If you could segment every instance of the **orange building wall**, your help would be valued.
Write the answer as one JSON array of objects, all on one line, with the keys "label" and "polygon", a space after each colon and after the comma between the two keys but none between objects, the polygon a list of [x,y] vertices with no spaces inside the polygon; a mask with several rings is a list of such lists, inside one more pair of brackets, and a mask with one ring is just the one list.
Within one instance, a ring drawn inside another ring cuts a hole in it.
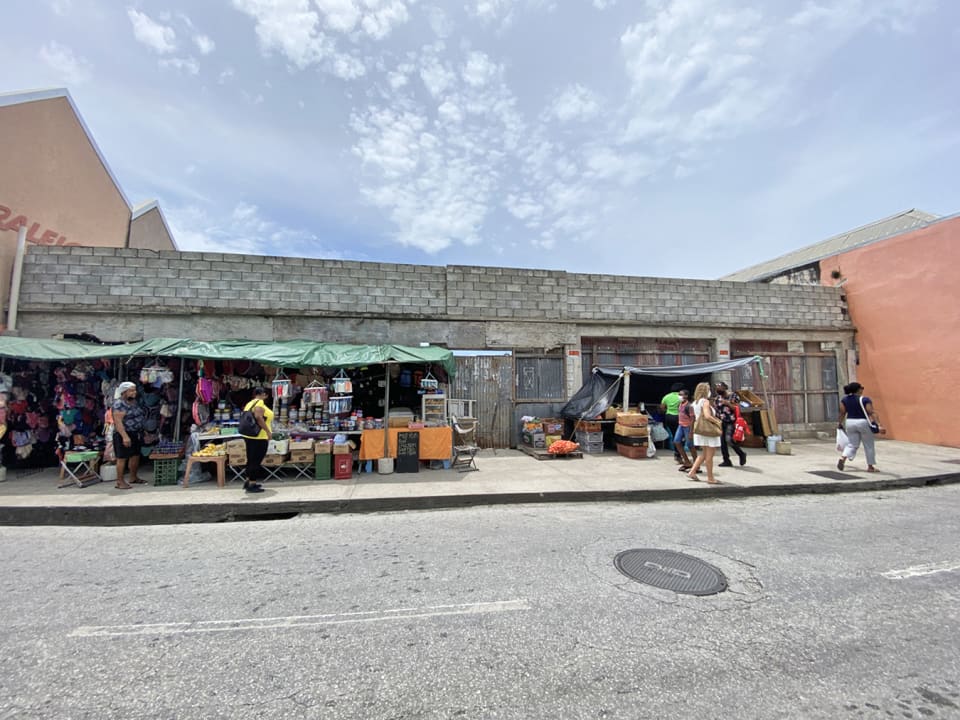
[{"label": "orange building wall", "polygon": [[0,150],[3,154],[3,163],[0,167],[0,304],[6,305],[9,298],[9,281],[16,244],[18,220],[24,217],[28,230],[28,253],[30,244],[77,244],[91,246],[122,247],[126,246],[131,214],[129,207],[104,166],[67,99],[63,96],[0,107]]},{"label": "orange building wall", "polygon": [[845,289],[851,318],[857,329],[856,341],[860,351],[856,379],[865,386],[864,394],[875,400],[877,413],[893,439],[960,448],[960,424],[948,420],[960,361],[960,218],[953,218],[824,260],[819,264],[824,283],[832,285],[831,271],[838,270],[846,279]]}]

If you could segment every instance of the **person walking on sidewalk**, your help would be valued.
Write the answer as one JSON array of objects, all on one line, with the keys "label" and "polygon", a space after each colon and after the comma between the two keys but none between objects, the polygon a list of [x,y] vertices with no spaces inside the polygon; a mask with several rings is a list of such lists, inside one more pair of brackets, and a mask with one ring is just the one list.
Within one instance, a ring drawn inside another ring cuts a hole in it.
[{"label": "person walking on sidewalk", "polygon": [[[721,484],[715,479],[713,463],[716,448],[720,446],[720,437],[705,436],[694,432],[694,445],[698,447],[700,451],[687,477],[692,480],[697,480],[696,475],[702,465],[706,465],[708,484]],[[703,382],[697,385],[694,394],[694,410],[695,414],[694,427],[696,427],[696,421],[704,414],[708,417],[714,417],[710,399],[711,394],[709,383]]]},{"label": "person walking on sidewalk", "polygon": [[[679,392],[683,387],[682,383],[674,383],[671,387],[670,392],[661,399],[660,411],[664,413],[664,427],[669,432],[670,443],[672,443],[678,429],[679,417],[679,406],[681,401],[681,397]],[[674,455],[677,462],[682,462],[679,452],[675,449]]]},{"label": "person walking on sidewalk", "polygon": [[733,437],[736,420],[736,413],[735,408],[740,400],[738,395],[730,390],[726,382],[717,382],[716,387],[716,395],[715,408],[716,414],[722,422],[721,449],[723,460],[719,465],[724,468],[733,466],[730,456],[731,446],[738,456],[740,466],[746,465],[746,454],[738,443],[734,442]]},{"label": "person walking on sidewalk", "polygon": [[137,386],[132,382],[122,382],[117,389],[117,398],[112,407],[112,417],[114,425],[113,445],[116,458],[116,471],[117,475],[115,487],[119,489],[131,489],[132,485],[126,482],[123,475],[129,469],[131,483],[138,484],[146,483],[138,475],[142,444],[142,435],[144,411],[137,401]]},{"label": "person walking on sidewalk", "polygon": [[862,395],[864,388],[859,382],[853,382],[844,387],[845,396],[841,400],[839,408],[839,422],[838,427],[846,433],[848,440],[837,463],[838,470],[844,470],[845,462],[855,458],[858,448],[863,445],[869,472],[879,472],[875,466],[876,458],[873,424],[878,428],[877,433],[885,434],[886,430],[880,425],[871,398]]},{"label": "person walking on sidewalk", "polygon": [[673,439],[675,450],[681,457],[681,471],[688,471],[692,468],[693,462],[687,454],[687,449],[696,458],[692,443],[692,428],[694,416],[693,408],[689,400],[689,391],[684,388],[678,391],[681,397],[678,414],[678,427]]},{"label": "person walking on sidewalk", "polygon": [[255,435],[243,435],[247,457],[243,490],[249,493],[259,493],[265,491],[258,481],[263,475],[262,463],[267,451],[272,434],[272,421],[275,413],[264,403],[269,391],[264,387],[258,387],[254,389],[253,398],[244,406],[244,412],[251,411],[259,428],[259,432]]}]

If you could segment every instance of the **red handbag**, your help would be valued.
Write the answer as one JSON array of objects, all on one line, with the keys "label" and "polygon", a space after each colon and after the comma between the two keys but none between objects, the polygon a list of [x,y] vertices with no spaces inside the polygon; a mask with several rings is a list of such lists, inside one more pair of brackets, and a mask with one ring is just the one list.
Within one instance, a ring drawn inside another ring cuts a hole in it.
[{"label": "red handbag", "polygon": [[736,417],[732,436],[732,440],[737,443],[741,443],[745,440],[747,435],[752,434],[746,421],[741,414],[739,407],[734,407]]}]

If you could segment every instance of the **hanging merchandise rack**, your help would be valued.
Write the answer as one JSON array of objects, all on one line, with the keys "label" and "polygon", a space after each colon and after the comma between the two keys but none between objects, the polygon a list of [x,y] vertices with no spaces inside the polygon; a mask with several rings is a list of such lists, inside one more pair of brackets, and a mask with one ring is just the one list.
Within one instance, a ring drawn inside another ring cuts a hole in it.
[{"label": "hanging merchandise rack", "polygon": [[352,385],[352,381],[342,368],[332,379],[332,391],[334,395],[339,395],[343,396],[352,395],[353,390]]},{"label": "hanging merchandise rack", "polygon": [[280,368],[272,382],[272,394],[275,400],[286,400],[290,398],[291,392],[292,382],[284,372],[282,368]]},{"label": "hanging merchandise rack", "polygon": [[439,382],[432,374],[429,369],[424,377],[422,377],[420,381],[420,388],[425,391],[434,392],[439,389]]}]

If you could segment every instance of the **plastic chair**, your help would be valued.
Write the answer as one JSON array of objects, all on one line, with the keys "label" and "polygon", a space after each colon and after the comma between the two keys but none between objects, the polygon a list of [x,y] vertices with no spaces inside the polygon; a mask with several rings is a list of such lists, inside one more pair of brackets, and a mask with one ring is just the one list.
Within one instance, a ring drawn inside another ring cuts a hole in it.
[{"label": "plastic chair", "polygon": [[478,423],[477,418],[467,417],[458,418],[455,414],[450,416],[454,434],[453,455],[451,467],[461,472],[479,470],[474,459],[480,448],[475,444],[474,439]]}]

